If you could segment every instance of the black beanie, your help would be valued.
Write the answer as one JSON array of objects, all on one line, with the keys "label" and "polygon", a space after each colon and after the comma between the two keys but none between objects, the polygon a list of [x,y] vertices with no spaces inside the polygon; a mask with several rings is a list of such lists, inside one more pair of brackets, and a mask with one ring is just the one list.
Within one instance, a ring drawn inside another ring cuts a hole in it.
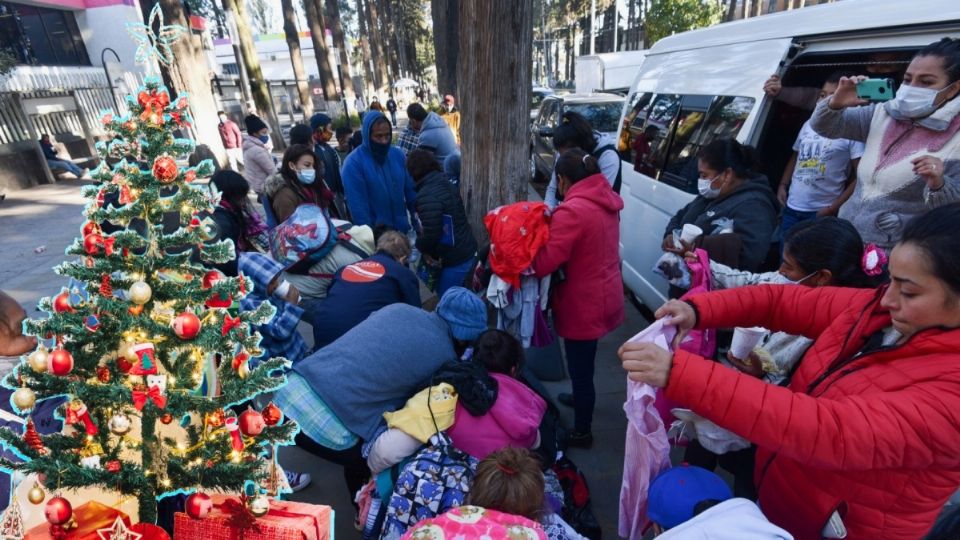
[{"label": "black beanie", "polygon": [[245,119],[245,124],[248,134],[253,136],[262,129],[267,128],[267,126],[258,116],[254,115],[248,115]]}]

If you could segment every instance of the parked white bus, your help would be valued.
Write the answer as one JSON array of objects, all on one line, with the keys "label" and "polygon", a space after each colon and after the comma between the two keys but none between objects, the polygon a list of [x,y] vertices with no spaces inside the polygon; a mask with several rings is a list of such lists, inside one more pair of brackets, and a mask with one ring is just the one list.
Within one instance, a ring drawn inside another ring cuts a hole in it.
[{"label": "parked white bus", "polygon": [[[781,75],[784,87],[819,87],[831,72],[842,70],[899,81],[914,51],[943,37],[960,37],[960,3],[956,0],[849,0],[762,16],[671,36],[656,43],[646,54],[624,107],[619,134],[619,148],[624,159],[622,195],[625,205],[621,221],[621,252],[624,280],[634,299],[654,310],[666,300],[667,283],[652,272],[670,218],[697,194],[697,155],[700,148],[715,139],[732,137],[757,148],[775,193],[796,135],[811,111],[768,98],[763,91],[764,82],[774,73]],[[635,166],[630,143],[650,125],[660,128],[651,145],[649,162]]]}]

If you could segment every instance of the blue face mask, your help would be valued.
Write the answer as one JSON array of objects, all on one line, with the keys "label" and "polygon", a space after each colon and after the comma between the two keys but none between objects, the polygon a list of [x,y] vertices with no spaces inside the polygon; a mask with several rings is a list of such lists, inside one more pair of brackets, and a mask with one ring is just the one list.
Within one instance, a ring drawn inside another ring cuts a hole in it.
[{"label": "blue face mask", "polygon": [[297,176],[299,180],[302,184],[309,185],[314,183],[316,178],[316,169],[305,169],[297,172]]},{"label": "blue face mask", "polygon": [[265,143],[269,142],[270,138],[269,135],[262,135],[258,136],[258,138],[261,142]]}]

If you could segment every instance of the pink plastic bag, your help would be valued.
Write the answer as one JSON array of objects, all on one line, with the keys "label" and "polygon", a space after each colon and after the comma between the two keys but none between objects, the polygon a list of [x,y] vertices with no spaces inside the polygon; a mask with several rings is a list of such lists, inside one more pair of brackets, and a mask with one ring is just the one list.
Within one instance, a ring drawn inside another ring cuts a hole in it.
[{"label": "pink plastic bag", "polygon": [[[627,398],[624,407],[628,421],[625,444],[624,470],[621,488],[618,534],[622,537],[640,540],[648,523],[647,510],[647,499],[650,482],[663,470],[669,467],[669,444],[664,425],[654,404],[656,392],[652,386],[627,379]],[[675,328],[664,324],[664,320],[658,320],[628,341],[635,342],[652,342],[668,351],[676,332]]]}]

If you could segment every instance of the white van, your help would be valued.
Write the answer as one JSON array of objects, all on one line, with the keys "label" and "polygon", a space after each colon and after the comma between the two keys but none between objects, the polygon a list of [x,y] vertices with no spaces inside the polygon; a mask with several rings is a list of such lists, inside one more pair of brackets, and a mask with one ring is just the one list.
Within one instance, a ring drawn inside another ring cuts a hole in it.
[{"label": "white van", "polygon": [[[621,252],[624,280],[635,300],[654,310],[666,300],[668,284],[651,270],[662,253],[660,248],[669,219],[695,196],[698,176],[696,156],[700,148],[715,139],[732,137],[757,148],[775,193],[798,131],[811,112],[767,98],[762,86],[771,74],[780,73],[784,87],[820,87],[829,74],[840,69],[876,77],[893,77],[898,83],[914,51],[943,37],[960,37],[960,2],[956,0],[846,0],[691,31],[665,38],[648,50],[624,107],[619,134],[619,149],[624,160],[622,195],[625,205],[621,221]],[[649,162],[634,167],[631,142],[651,124],[660,130],[652,142]],[[775,251],[767,267],[775,268]]]}]

